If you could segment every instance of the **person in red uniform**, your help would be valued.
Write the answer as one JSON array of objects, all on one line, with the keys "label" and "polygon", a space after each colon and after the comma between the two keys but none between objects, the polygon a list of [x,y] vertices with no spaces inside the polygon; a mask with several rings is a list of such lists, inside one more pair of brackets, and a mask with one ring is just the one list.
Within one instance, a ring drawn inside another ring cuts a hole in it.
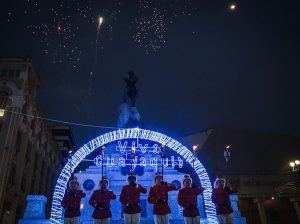
[{"label": "person in red uniform", "polygon": [[111,204],[110,206],[110,201],[116,199],[116,195],[112,191],[108,189],[108,182],[107,178],[103,177],[99,184],[99,189],[94,191],[89,201],[89,204],[95,209],[92,215],[92,217],[94,220],[94,224],[109,224],[112,214],[110,210]]},{"label": "person in red uniform", "polygon": [[124,223],[127,224],[139,224],[140,222],[141,211],[140,204],[140,193],[146,194],[147,190],[139,184],[137,184],[137,179],[134,173],[130,173],[130,174],[127,179],[128,183],[128,185],[123,186],[120,197],[120,201],[124,207]]},{"label": "person in red uniform", "polygon": [[79,189],[79,183],[76,179],[69,181],[69,188],[65,193],[65,194],[61,203],[61,206],[65,209],[64,218],[64,224],[75,224],[79,223],[80,211],[80,205],[81,199],[85,197],[86,195],[83,191]]},{"label": "person in red uniform", "polygon": [[237,189],[232,189],[225,185],[226,182],[225,179],[219,178],[217,178],[214,183],[214,188],[212,192],[212,202],[215,204],[216,208],[217,216],[220,224],[233,224],[234,222],[233,210],[231,207],[230,194],[238,193]]},{"label": "person in red uniform", "polygon": [[176,189],[177,188],[173,185],[163,181],[162,175],[158,174],[157,174],[154,179],[154,186],[151,187],[150,190],[148,197],[148,203],[153,204],[154,204],[153,209],[154,218],[155,224],[168,224],[169,222],[169,214],[171,213],[170,209],[168,205],[168,192]]},{"label": "person in red uniform", "polygon": [[200,224],[200,214],[197,206],[198,204],[197,200],[197,196],[203,192],[205,188],[199,187],[193,187],[192,184],[192,180],[189,175],[185,175],[183,181],[183,188],[179,190],[178,197],[178,204],[184,208],[183,213],[185,224]]}]

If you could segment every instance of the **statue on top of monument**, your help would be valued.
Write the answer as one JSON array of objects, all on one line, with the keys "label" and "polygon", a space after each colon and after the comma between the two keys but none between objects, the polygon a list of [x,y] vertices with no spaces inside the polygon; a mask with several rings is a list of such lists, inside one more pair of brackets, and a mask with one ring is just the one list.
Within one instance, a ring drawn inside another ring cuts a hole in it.
[{"label": "statue on top of monument", "polygon": [[127,91],[127,95],[130,100],[131,100],[131,104],[130,105],[131,107],[135,107],[135,99],[137,95],[138,89],[137,91],[136,85],[138,78],[132,70],[131,70],[127,73],[128,75],[128,77],[124,77],[124,80],[126,84]]},{"label": "statue on top of monument", "polygon": [[140,115],[137,109],[135,104],[138,91],[136,85],[138,78],[133,71],[131,71],[127,72],[128,76],[123,78],[126,84],[126,88],[124,92],[123,99],[123,100],[119,108],[119,110],[118,127],[124,128],[135,127],[142,125],[141,124],[140,119]]}]

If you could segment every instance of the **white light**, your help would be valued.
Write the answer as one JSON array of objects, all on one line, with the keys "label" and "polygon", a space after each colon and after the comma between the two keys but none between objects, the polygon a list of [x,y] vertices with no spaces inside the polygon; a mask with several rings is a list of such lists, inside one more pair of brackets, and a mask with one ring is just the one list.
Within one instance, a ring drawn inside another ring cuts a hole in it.
[{"label": "white light", "polygon": [[236,9],[236,5],[234,4],[230,4],[229,8],[232,12],[233,11]]},{"label": "white light", "polygon": [[[64,167],[58,179],[54,190],[51,213],[50,223],[62,223],[62,210],[61,203],[69,180],[74,170],[85,157],[100,147],[109,143],[117,141],[137,138],[156,142],[160,144],[164,144],[178,154],[183,157],[185,161],[189,163],[191,168],[194,161],[194,169],[200,180],[201,184],[205,189],[203,193],[204,203],[206,210],[207,220],[209,224],[216,224],[217,222],[216,211],[215,206],[212,202],[211,198],[212,186],[207,173],[201,162],[197,158],[195,159],[192,152],[178,141],[160,133],[148,130],[135,128],[131,129],[123,129],[106,133],[90,141],[80,148],[74,154]],[[150,160],[150,165],[156,165],[158,161]],[[108,162],[114,164],[113,157]],[[178,163],[182,166],[182,161]]]},{"label": "white light", "polygon": [[300,164],[300,161],[299,160],[295,160],[295,164],[298,165]]},{"label": "white light", "polygon": [[80,206],[80,209],[83,209],[84,207],[84,205],[82,203]]},{"label": "white light", "polygon": [[134,154],[136,150],[136,148],[134,147],[132,147],[132,153]]},{"label": "white light", "polygon": [[0,109],[0,117],[3,117],[5,112],[5,109]]},{"label": "white light", "polygon": [[193,148],[194,153],[197,149],[198,145],[194,145]]},{"label": "white light", "polygon": [[293,167],[295,167],[295,163],[294,162],[290,162],[290,166]]},{"label": "white light", "polygon": [[100,26],[103,22],[103,17],[99,17],[99,24]]}]

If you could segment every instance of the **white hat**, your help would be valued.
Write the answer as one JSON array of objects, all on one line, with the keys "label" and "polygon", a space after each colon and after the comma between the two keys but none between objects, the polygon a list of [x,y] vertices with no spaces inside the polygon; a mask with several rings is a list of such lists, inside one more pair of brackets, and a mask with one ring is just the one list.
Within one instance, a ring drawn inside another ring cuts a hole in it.
[{"label": "white hat", "polygon": [[222,181],[224,182],[224,185],[226,185],[226,180],[223,178],[218,178],[220,177],[216,178],[216,180],[214,182],[214,188],[217,188],[217,182]]},{"label": "white hat", "polygon": [[184,174],[184,177],[182,181],[183,184],[184,182],[185,181],[189,179],[191,182],[192,184],[192,180],[190,176],[190,175],[186,174],[185,176]]},{"label": "white hat", "polygon": [[75,178],[70,180],[69,183],[69,187],[70,187],[72,183],[76,183],[79,187],[80,184],[76,177]]}]

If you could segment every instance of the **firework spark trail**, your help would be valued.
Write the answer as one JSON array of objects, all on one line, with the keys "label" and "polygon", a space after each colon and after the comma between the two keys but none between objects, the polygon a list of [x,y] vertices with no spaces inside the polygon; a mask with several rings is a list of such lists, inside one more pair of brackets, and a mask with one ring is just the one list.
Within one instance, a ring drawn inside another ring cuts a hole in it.
[{"label": "firework spark trail", "polygon": [[92,99],[93,93],[93,77],[98,60],[98,49],[100,38],[100,33],[103,21],[103,17],[99,17],[97,28],[96,38],[95,43],[95,54],[93,59],[93,63],[91,69],[88,79],[88,84],[87,101],[87,121],[90,122],[91,122],[91,112],[90,107]]},{"label": "firework spark trail", "polygon": [[92,67],[90,74],[90,76],[93,76],[95,69],[96,63],[97,65],[98,55],[98,49],[100,37],[100,33],[103,21],[103,18],[101,17],[99,17],[98,25],[97,27],[97,31],[95,43],[95,54]]}]

